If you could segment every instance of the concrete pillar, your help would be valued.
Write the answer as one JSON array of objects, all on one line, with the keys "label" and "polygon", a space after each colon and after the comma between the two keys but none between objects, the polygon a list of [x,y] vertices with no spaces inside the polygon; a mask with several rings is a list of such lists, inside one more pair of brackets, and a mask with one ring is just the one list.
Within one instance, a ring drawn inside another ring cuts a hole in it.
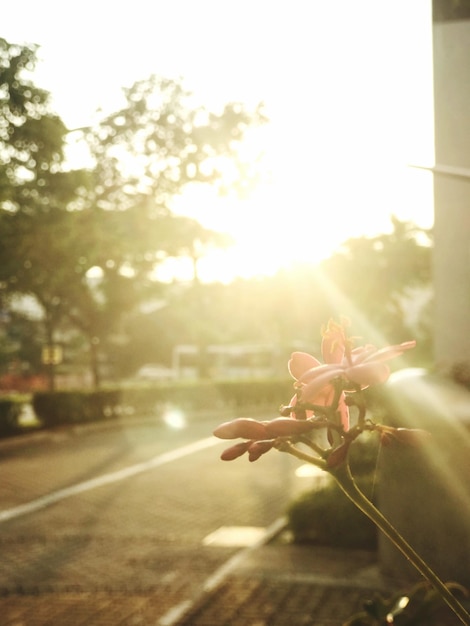
[{"label": "concrete pillar", "polygon": [[434,284],[435,290],[435,321],[434,344],[435,366],[445,374],[463,363],[470,367],[470,14],[467,19],[439,21],[433,24],[433,38],[435,145],[434,199],[435,213]]},{"label": "concrete pillar", "polygon": [[[379,507],[415,549],[445,581],[456,581],[470,588],[470,391],[454,383],[449,375],[458,367],[470,373],[470,7],[456,19],[449,19],[451,9],[456,3],[434,0],[434,16],[438,8],[440,19],[433,24],[434,97],[435,133],[434,202],[435,210],[434,282],[435,300],[434,359],[439,376],[407,371],[393,375],[386,388],[389,401],[387,423],[402,427],[425,429],[431,433],[431,438],[418,448],[397,445],[383,449],[379,490]],[[419,580],[420,576],[384,537],[379,538],[379,561],[384,574],[396,580]]]}]

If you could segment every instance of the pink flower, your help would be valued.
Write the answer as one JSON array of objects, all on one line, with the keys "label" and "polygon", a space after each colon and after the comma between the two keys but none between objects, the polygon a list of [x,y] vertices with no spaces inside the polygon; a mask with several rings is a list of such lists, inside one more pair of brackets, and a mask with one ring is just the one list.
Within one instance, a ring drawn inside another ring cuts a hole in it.
[{"label": "pink flower", "polygon": [[[352,340],[346,336],[344,323],[340,325],[331,319],[323,333],[321,350],[324,364],[305,352],[294,352],[288,364],[289,371],[293,378],[297,381],[295,385],[299,391],[299,400],[304,402],[323,405],[327,405],[333,397],[334,389],[331,380],[340,377],[347,383],[352,383],[353,390],[357,386],[363,389],[373,384],[385,382],[390,374],[390,369],[385,362],[402,354],[416,345],[416,341],[409,341],[398,345],[394,345],[379,349],[370,344],[352,349]],[[342,426],[346,431],[349,427],[349,410],[345,403],[345,396],[342,392],[338,407],[340,413]]]},{"label": "pink flower", "polygon": [[300,421],[287,417],[281,417],[268,421],[260,422],[251,418],[237,418],[231,421],[220,424],[213,432],[214,436],[224,439],[231,439],[240,438],[248,440],[234,445],[226,449],[221,456],[221,460],[234,460],[248,451],[249,461],[254,461],[267,452],[273,447],[276,438],[296,436],[309,432],[317,426],[313,423],[306,420]]},{"label": "pink flower", "polygon": [[[345,391],[355,391],[387,380],[390,373],[387,361],[414,347],[417,342],[411,341],[379,349],[369,344],[354,349],[352,339],[345,334],[346,322],[339,324],[331,320],[322,332],[322,341],[321,350],[324,364],[306,352],[294,352],[288,363],[289,372],[296,381],[294,385],[297,391],[289,406],[282,408],[281,417],[268,421],[258,421],[254,419],[241,417],[221,424],[212,433],[222,439],[233,439],[240,438],[244,440],[229,447],[221,455],[222,460],[233,460],[248,452],[249,461],[254,461],[274,447],[283,438],[294,438],[294,442],[298,442],[300,437],[317,428],[330,427],[329,436],[333,425],[322,420],[312,419],[315,411],[320,412],[315,406],[307,409],[296,406],[300,403],[312,404],[321,407],[332,407],[337,398],[337,403],[331,410],[335,411],[344,431],[349,430],[349,409],[347,404]],[[349,442],[344,441],[342,445],[335,448],[328,458],[329,467],[335,467],[343,462],[347,455]],[[382,436],[401,440],[417,438],[416,433],[404,433],[394,430],[392,436],[388,431]],[[338,391],[333,379],[341,379],[342,385]]]}]

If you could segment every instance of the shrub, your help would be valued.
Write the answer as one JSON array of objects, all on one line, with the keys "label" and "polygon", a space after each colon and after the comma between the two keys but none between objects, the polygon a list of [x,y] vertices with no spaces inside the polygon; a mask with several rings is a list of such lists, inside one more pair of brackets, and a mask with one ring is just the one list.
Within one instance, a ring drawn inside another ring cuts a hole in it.
[{"label": "shrub", "polygon": [[122,401],[124,405],[131,407],[135,413],[145,413],[158,411],[162,409],[168,404],[174,405],[186,411],[216,410],[229,408],[237,410],[268,406],[275,407],[290,400],[293,393],[292,381],[272,379],[265,380],[225,380],[179,381],[160,384],[150,387],[128,387],[122,391]]},{"label": "shrub", "polygon": [[[289,505],[287,513],[289,527],[293,535],[294,543],[308,543],[345,548],[370,549],[377,549],[377,531],[375,526],[343,493],[331,477],[324,487],[307,491],[302,494]],[[378,440],[372,436],[356,441],[351,449],[350,456],[351,469],[361,490],[373,500],[373,494],[377,489],[376,465],[378,450]]]},{"label": "shrub", "polygon": [[[293,535],[294,543],[313,543],[320,545],[347,548],[375,550],[377,546],[377,531],[375,526],[343,493],[337,484],[332,480],[327,485],[319,489],[305,492],[290,504],[287,514],[289,528]],[[370,493],[370,482],[360,480],[360,488]]]},{"label": "shrub", "polygon": [[37,417],[46,428],[59,425],[101,420],[116,414],[116,408],[120,401],[120,393],[117,389],[110,391],[97,391],[93,392],[73,391],[41,392],[34,393],[32,404]]},{"label": "shrub", "polygon": [[33,407],[38,418],[45,427],[99,420],[125,413],[131,413],[139,416],[163,412],[168,405],[176,407],[188,413],[206,411],[210,413],[227,409],[236,411],[278,406],[289,401],[293,393],[292,381],[283,379],[267,379],[265,380],[227,380],[177,381],[144,386],[140,385],[96,391],[72,391],[38,392],[33,395]]},{"label": "shrub", "polygon": [[110,390],[101,390],[88,393],[87,402],[86,400],[88,420],[99,420],[114,417],[119,413],[119,409],[122,403],[122,393],[120,389],[114,389]]},{"label": "shrub", "polygon": [[190,411],[220,407],[222,402],[218,391],[214,384],[209,381],[197,381],[181,382],[177,381],[149,386],[126,387],[122,391],[121,398],[123,406],[130,408],[134,414],[144,414],[160,412],[168,405],[173,405],[185,411]]},{"label": "shrub", "polygon": [[235,380],[219,381],[217,385],[220,395],[228,405],[238,408],[262,406],[270,405],[272,407],[280,406],[282,404],[287,404],[293,395],[293,387],[292,380],[288,380],[284,379],[265,379],[244,381],[242,380]]},{"label": "shrub", "polygon": [[22,400],[19,400],[11,398],[2,398],[0,401],[0,437],[16,434],[22,430],[18,422],[21,411]]}]

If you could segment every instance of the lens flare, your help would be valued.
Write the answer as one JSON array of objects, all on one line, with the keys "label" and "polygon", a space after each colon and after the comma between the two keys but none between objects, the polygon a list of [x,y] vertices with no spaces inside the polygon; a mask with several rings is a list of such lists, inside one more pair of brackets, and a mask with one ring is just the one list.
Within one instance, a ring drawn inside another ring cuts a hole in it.
[{"label": "lens flare", "polygon": [[187,423],[185,415],[183,411],[177,408],[172,408],[167,408],[164,412],[162,418],[164,423],[169,427],[176,430],[184,429]]}]

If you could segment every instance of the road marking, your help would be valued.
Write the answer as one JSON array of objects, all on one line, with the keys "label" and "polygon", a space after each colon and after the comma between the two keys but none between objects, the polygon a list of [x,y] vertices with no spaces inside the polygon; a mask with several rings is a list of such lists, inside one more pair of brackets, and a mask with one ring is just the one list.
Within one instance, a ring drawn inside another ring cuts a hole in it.
[{"label": "road marking", "polygon": [[123,480],[169,463],[221,443],[220,439],[213,437],[208,437],[159,455],[148,460],[77,484],[63,489],[58,490],[24,504],[0,512],[0,523],[40,510],[65,499],[96,488]]},{"label": "road marking", "polygon": [[265,531],[265,527],[247,526],[222,526],[203,538],[202,544],[208,546],[240,547],[248,547],[256,543],[260,538],[264,537]]},{"label": "road marking", "polygon": [[222,582],[228,576],[246,559],[248,555],[268,542],[286,527],[287,521],[285,517],[280,517],[269,526],[255,543],[238,551],[217,569],[210,577],[206,579],[198,593],[192,598],[183,601],[172,608],[160,618],[157,624],[159,626],[175,626],[192,610],[195,605],[200,603],[219,587]]},{"label": "road marking", "polygon": [[287,521],[284,516],[274,521],[265,531],[263,535],[253,544],[242,549],[234,555],[225,563],[214,572],[204,583],[203,588],[205,593],[209,593],[219,586],[223,579],[227,577],[249,554],[268,542],[281,532],[282,529],[286,527]]}]

